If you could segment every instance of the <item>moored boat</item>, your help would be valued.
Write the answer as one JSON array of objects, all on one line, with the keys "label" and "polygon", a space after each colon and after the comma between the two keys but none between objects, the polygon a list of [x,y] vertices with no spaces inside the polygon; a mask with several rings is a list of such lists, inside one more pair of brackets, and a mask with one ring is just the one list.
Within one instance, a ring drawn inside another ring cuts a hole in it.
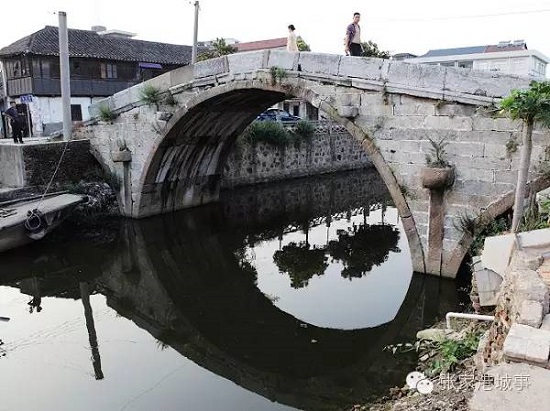
[{"label": "moored boat", "polygon": [[21,246],[42,238],[58,226],[73,208],[87,200],[86,196],[66,193],[53,196],[19,202],[13,202],[0,204],[0,252]]}]

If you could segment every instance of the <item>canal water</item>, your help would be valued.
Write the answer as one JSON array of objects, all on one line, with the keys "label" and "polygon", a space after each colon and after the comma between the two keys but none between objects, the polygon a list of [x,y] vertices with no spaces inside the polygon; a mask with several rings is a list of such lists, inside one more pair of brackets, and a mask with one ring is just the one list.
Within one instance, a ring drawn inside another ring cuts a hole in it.
[{"label": "canal water", "polygon": [[349,410],[353,404],[366,403],[396,385],[403,386],[406,374],[415,368],[414,354],[394,356],[383,347],[413,340],[416,332],[459,307],[459,296],[455,282],[413,273],[406,235],[387,191],[375,170],[362,170],[250,187],[224,192],[219,204],[138,221],[114,220],[97,228],[77,232],[61,229],[39,243],[2,255],[0,271],[0,315],[12,320],[0,323],[0,411],[36,409],[41,411],[170,410]]}]

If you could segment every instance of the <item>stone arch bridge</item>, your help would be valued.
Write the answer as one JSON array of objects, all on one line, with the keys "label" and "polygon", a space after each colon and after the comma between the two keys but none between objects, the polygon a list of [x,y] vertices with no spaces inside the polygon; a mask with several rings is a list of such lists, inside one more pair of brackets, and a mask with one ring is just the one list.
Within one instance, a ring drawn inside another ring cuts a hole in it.
[{"label": "stone arch bridge", "polygon": [[[451,277],[455,276],[472,239],[456,222],[464,215],[482,216],[488,220],[512,208],[519,154],[506,151],[507,141],[521,143],[522,124],[496,115],[495,105],[514,88],[528,88],[529,79],[496,73],[427,65],[418,65],[372,58],[360,58],[314,53],[294,53],[272,50],[229,55],[183,67],[116,94],[91,107],[92,116],[102,109],[117,115],[111,122],[92,121],[76,132],[77,137],[90,139],[92,151],[102,165],[121,180],[119,198],[123,215],[139,218],[216,201],[225,162],[235,140],[257,115],[274,104],[292,96],[305,100],[329,115],[333,121],[342,125],[365,149],[386,185],[400,214],[408,239],[416,271]],[[444,138],[447,143],[447,159],[454,165],[455,179],[453,186],[443,192],[422,188],[420,174],[431,146],[430,139],[438,141]],[[548,160],[550,139],[547,131],[534,130],[531,190],[537,191],[550,185],[549,179],[534,174],[538,162]],[[143,89],[148,85],[172,98],[149,104],[143,99]]]}]

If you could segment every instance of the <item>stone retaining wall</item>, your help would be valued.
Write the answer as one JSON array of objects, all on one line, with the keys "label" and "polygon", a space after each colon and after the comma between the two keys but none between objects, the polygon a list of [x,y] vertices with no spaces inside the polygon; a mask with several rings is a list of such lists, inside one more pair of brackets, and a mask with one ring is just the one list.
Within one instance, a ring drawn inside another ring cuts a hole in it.
[{"label": "stone retaining wall", "polygon": [[503,361],[524,362],[550,369],[550,317],[549,312],[550,290],[550,228],[522,234],[534,234],[545,242],[532,247],[527,247],[515,251],[501,286],[495,313],[495,321],[491,327],[479,351],[479,364],[481,368],[499,363]]},{"label": "stone retaining wall", "polygon": [[364,168],[372,166],[367,154],[356,139],[347,132],[344,127],[336,125],[317,125],[316,134],[307,142],[302,142],[298,148],[291,143],[285,146],[276,146],[262,142],[250,144],[241,140],[237,142],[232,151],[225,166],[221,185],[225,188],[257,183],[305,176],[337,171]]},{"label": "stone retaining wall", "polygon": [[90,140],[72,140],[65,150],[66,142],[43,142],[30,144],[16,145],[6,144],[0,145],[0,188],[16,188],[46,185],[52,176],[65,149],[63,158],[53,182],[58,183],[76,182],[100,166],[90,152]]}]

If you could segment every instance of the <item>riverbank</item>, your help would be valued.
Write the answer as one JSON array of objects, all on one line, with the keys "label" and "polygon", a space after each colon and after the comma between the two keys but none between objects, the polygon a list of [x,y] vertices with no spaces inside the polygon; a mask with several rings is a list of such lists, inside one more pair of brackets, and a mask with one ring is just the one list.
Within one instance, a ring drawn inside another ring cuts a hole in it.
[{"label": "riverbank", "polygon": [[[388,349],[396,350],[395,355],[400,355],[399,350],[413,349],[418,351],[418,362],[416,370],[410,372],[402,387],[395,387],[386,395],[373,404],[367,405],[357,405],[349,411],[430,411],[439,410],[470,411],[469,402],[475,392],[483,382],[483,376],[477,371],[475,357],[481,336],[489,329],[489,325],[481,322],[473,322],[457,321],[459,331],[445,330],[445,322],[436,324],[433,328],[421,331],[416,335],[420,338],[408,347],[404,345],[400,347],[393,346]],[[418,382],[417,388],[413,386]]]}]

